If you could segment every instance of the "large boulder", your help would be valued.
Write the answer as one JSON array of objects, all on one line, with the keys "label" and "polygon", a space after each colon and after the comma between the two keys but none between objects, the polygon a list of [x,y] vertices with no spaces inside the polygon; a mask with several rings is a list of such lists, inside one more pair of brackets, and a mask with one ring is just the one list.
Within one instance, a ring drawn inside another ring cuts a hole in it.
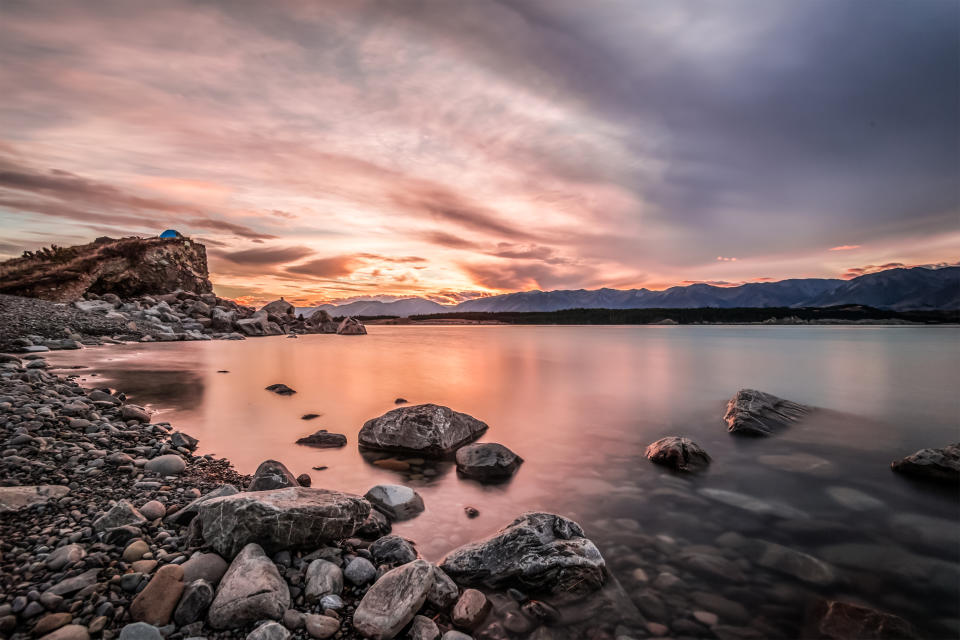
[{"label": "large boulder", "polygon": [[226,629],[239,628],[260,620],[267,619],[279,620],[290,606],[290,594],[286,583],[280,575],[276,567],[258,544],[249,543],[235,558],[221,581],[209,611],[209,624],[216,629]]},{"label": "large boulder", "polygon": [[756,436],[771,436],[775,431],[800,420],[811,411],[810,407],[780,398],[771,394],[751,389],[740,389],[728,402],[724,419],[728,426],[728,432],[739,435]]},{"label": "large boulder", "polygon": [[212,548],[225,557],[231,557],[248,543],[257,542],[270,552],[300,548],[316,548],[323,540],[337,540],[350,537],[368,516],[371,507],[367,501],[358,496],[329,490],[300,487],[288,487],[282,489],[246,492],[209,500],[199,505],[199,516],[203,538]]},{"label": "large boulder", "polygon": [[288,487],[294,487],[298,486],[296,479],[287,467],[278,461],[272,460],[266,460],[260,464],[255,472],[247,491],[259,491],[270,490]]},{"label": "large boulder", "polygon": [[688,438],[674,436],[670,436],[661,439],[648,446],[645,453],[646,457],[654,463],[669,467],[677,471],[699,471],[705,469],[711,462],[710,456],[698,445]]},{"label": "large boulder", "polygon": [[394,638],[413,618],[424,603],[434,580],[433,575],[433,566],[426,561],[418,560],[396,568],[383,575],[365,594],[354,613],[353,620],[353,627],[366,637],[375,640],[385,640]]},{"label": "large boulder", "polygon": [[477,443],[464,446],[457,450],[456,455],[457,471],[463,475],[481,481],[498,481],[511,477],[519,467],[524,460],[505,446],[498,443]]},{"label": "large boulder", "polygon": [[358,320],[351,317],[347,317],[342,320],[337,329],[337,334],[344,335],[366,335],[367,332],[365,326]]},{"label": "large boulder", "polygon": [[448,407],[432,404],[423,404],[397,408],[366,422],[359,433],[358,439],[361,447],[379,450],[416,453],[427,456],[446,456],[462,446],[477,439],[488,429],[488,425],[467,414],[454,411]]},{"label": "large boulder", "polygon": [[241,332],[248,336],[261,336],[268,335],[270,330],[268,316],[267,312],[261,310],[254,313],[251,317],[235,321],[236,325]]},{"label": "large boulder", "polygon": [[322,309],[316,309],[306,320],[307,326],[315,329],[318,328],[323,328],[324,324],[332,323],[333,319],[327,311]]},{"label": "large boulder", "polygon": [[424,511],[425,505],[420,495],[412,489],[403,485],[383,484],[374,486],[364,496],[374,507],[393,521],[399,521],[411,519]]},{"label": "large boulder", "polygon": [[277,316],[283,318],[289,318],[291,321],[295,315],[295,309],[294,305],[286,301],[281,297],[280,299],[269,303],[262,307],[260,311],[265,311],[269,315]]},{"label": "large boulder", "polygon": [[564,517],[547,513],[532,512],[524,514],[496,534],[484,540],[467,544],[449,553],[439,567],[458,584],[470,586],[482,586],[498,589],[513,587],[532,593],[579,593],[592,591],[601,587],[606,577],[605,561],[594,543],[585,537],[580,525]]},{"label": "large boulder", "polygon": [[212,308],[210,316],[211,320],[211,330],[218,332],[231,332],[236,320],[236,311],[224,309],[219,307]]},{"label": "large boulder", "polygon": [[199,511],[199,506],[209,500],[229,495],[239,494],[239,490],[234,486],[229,484],[225,484],[194,500],[178,510],[165,516],[165,522],[172,524],[181,526],[189,524]]},{"label": "large boulder", "polygon": [[891,468],[895,471],[916,478],[947,483],[956,486],[960,478],[960,443],[954,443],[938,449],[929,448],[920,450],[906,457],[891,463]]}]

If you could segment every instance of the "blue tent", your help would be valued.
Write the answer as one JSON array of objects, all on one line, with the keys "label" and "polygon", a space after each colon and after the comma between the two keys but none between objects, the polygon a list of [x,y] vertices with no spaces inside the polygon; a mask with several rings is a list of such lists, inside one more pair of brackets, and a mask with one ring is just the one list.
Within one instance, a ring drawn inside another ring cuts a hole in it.
[{"label": "blue tent", "polygon": [[179,238],[183,237],[178,231],[169,229],[162,232],[159,236],[161,238]]}]

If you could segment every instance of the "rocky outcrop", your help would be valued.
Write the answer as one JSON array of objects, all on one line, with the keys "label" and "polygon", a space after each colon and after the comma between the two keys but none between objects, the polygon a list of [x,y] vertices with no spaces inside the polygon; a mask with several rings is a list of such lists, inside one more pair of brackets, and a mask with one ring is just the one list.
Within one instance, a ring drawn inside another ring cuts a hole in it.
[{"label": "rocky outcrop", "polygon": [[701,471],[709,466],[711,458],[701,447],[688,438],[673,436],[668,436],[657,441],[646,447],[645,456],[654,463],[669,467],[677,471],[688,472]]},{"label": "rocky outcrop", "polygon": [[891,463],[891,468],[897,472],[914,478],[951,484],[955,487],[960,480],[960,443],[954,443],[938,449],[930,448],[920,450],[906,457]]},{"label": "rocky outcrop", "polygon": [[353,620],[353,627],[366,637],[376,640],[386,640],[394,638],[413,618],[425,602],[433,581],[433,566],[426,561],[418,560],[391,570],[376,582],[366,593],[354,613]]},{"label": "rocky outcrop", "polygon": [[348,538],[363,523],[370,511],[370,504],[359,496],[333,491],[300,487],[289,487],[275,490],[245,492],[206,501],[199,506],[199,517],[203,538],[212,548],[225,557],[231,557],[248,543],[256,542],[271,552],[286,549],[315,548],[321,541]]},{"label": "rocky outcrop", "polygon": [[367,332],[365,327],[361,322],[356,319],[351,317],[348,317],[343,319],[337,328],[336,333],[340,335],[366,335]]},{"label": "rocky outcrop", "polygon": [[802,419],[811,411],[810,407],[780,398],[771,394],[751,389],[741,389],[729,400],[724,418],[728,426],[728,431],[733,434],[751,436],[770,436],[778,430]]},{"label": "rocky outcrop", "polygon": [[885,640],[913,640],[917,637],[909,623],[899,617],[862,606],[846,602],[825,600],[816,605],[809,615],[807,625],[802,637],[820,640],[853,640],[858,639]]},{"label": "rocky outcrop", "polygon": [[112,294],[122,298],[167,293],[178,290],[199,294],[212,293],[212,286],[208,274],[205,246],[188,238],[144,238],[131,237],[65,248],[55,247],[0,263],[0,293],[64,302],[78,300],[85,294]]},{"label": "rocky outcrop", "polygon": [[345,435],[337,433],[331,433],[326,430],[320,430],[308,436],[302,437],[296,440],[296,444],[320,448],[338,448],[346,445],[347,439]]},{"label": "rocky outcrop", "polygon": [[465,545],[451,552],[440,564],[440,568],[460,585],[506,588],[513,587],[531,593],[581,593],[598,589],[603,585],[606,574],[604,559],[593,542],[586,538],[582,529],[577,523],[561,516],[547,513],[525,513],[491,538]]},{"label": "rocky outcrop", "polygon": [[397,408],[366,422],[359,432],[358,440],[361,447],[380,450],[415,453],[426,456],[442,456],[450,454],[460,447],[475,440],[488,429],[488,425],[467,414],[454,411],[448,407],[432,404],[424,404]]},{"label": "rocky outcrop", "polygon": [[291,320],[295,315],[295,309],[294,305],[286,301],[281,297],[280,299],[269,303],[262,307],[260,311],[265,311],[268,315],[272,315],[280,317],[288,316]]},{"label": "rocky outcrop", "polygon": [[286,583],[280,575],[275,565],[265,554],[262,548],[254,543],[247,544],[233,561],[220,583],[209,611],[209,624],[216,629],[238,628],[259,620],[268,619],[279,620],[290,605],[290,594]]},{"label": "rocky outcrop", "polygon": [[477,443],[464,446],[457,450],[456,455],[457,470],[460,474],[477,480],[494,482],[504,480],[511,477],[524,460],[508,448],[498,443]]}]

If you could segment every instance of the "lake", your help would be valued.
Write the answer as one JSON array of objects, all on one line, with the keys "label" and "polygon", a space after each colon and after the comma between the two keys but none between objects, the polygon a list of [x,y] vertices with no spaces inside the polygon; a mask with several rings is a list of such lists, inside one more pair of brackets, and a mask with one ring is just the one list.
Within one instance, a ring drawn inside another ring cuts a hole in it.
[{"label": "lake", "polygon": [[[930,638],[960,634],[960,503],[957,492],[914,483],[890,472],[889,462],[924,447],[938,447],[960,439],[960,329],[955,327],[747,326],[370,326],[368,336],[315,335],[228,341],[123,345],[51,354],[51,364],[86,367],[75,372],[87,386],[111,386],[159,412],[156,417],[200,439],[199,451],[229,458],[241,472],[250,473],[267,457],[283,461],[295,474],[310,473],[314,486],[363,494],[376,483],[407,483],[423,496],[427,511],[393,530],[416,541],[423,556],[434,561],[456,546],[495,532],[525,510],[549,510],[579,521],[648,620],[671,619],[687,608],[719,613],[721,624],[743,624],[744,607],[774,635],[796,630],[809,604],[819,596],[841,597],[903,616]],[[510,483],[487,486],[459,477],[450,462],[416,467],[413,474],[380,469],[358,451],[355,436],[364,422],[394,408],[398,396],[412,403],[439,403],[484,420],[491,427],[481,440],[501,442],[526,460]],[[730,436],[722,419],[727,399],[746,386],[820,408],[805,421],[767,439],[744,439]],[[714,457],[708,472],[687,478],[655,466],[643,457],[646,445],[666,435],[688,435]],[[348,435],[348,445],[338,451],[297,446],[294,440],[322,428]],[[299,392],[284,398],[263,389],[272,383],[285,383]],[[770,551],[784,548],[808,554],[783,560]],[[478,508],[480,516],[468,520],[466,506]]]}]

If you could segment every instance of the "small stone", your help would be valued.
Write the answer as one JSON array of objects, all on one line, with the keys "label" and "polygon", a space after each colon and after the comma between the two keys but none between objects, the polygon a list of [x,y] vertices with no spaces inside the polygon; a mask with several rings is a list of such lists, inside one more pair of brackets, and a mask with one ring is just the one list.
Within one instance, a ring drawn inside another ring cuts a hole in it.
[{"label": "small stone", "polygon": [[709,612],[697,610],[693,612],[693,617],[699,622],[709,627],[715,626],[718,623],[719,619],[717,615]]},{"label": "small stone", "polygon": [[407,636],[408,640],[437,640],[441,637],[439,629],[434,621],[422,615],[416,615],[412,622]]},{"label": "small stone", "polygon": [[163,640],[163,637],[158,628],[145,622],[135,622],[124,626],[120,633],[119,640]]},{"label": "small stone", "polygon": [[264,623],[257,627],[246,636],[246,640],[287,640],[290,636],[290,632],[282,625],[276,622],[270,621]]},{"label": "small stone", "polygon": [[216,586],[227,570],[228,564],[222,557],[215,553],[201,553],[193,556],[182,565],[184,574],[184,582],[188,584],[196,580],[201,579],[206,580],[211,586]]},{"label": "small stone", "polygon": [[419,555],[411,543],[402,537],[395,535],[387,535],[378,539],[369,547],[369,551],[372,555],[377,565],[389,564],[394,566],[398,566],[416,560]]},{"label": "small stone", "polygon": [[161,476],[174,475],[178,475],[186,469],[186,464],[181,456],[175,454],[166,454],[154,458],[148,461],[144,467],[145,471],[156,473]]},{"label": "small stone", "polygon": [[51,613],[41,617],[34,626],[33,631],[34,635],[45,635],[68,624],[72,621],[73,617],[70,613]]},{"label": "small stone", "polygon": [[453,623],[459,628],[470,630],[476,627],[486,616],[490,610],[491,604],[483,593],[475,589],[466,589],[461,595],[453,609],[451,616]]},{"label": "small stone", "polygon": [[165,516],[166,512],[165,506],[160,502],[156,500],[151,500],[140,507],[140,511],[148,520],[152,521]]},{"label": "small stone", "polygon": [[312,637],[321,640],[325,640],[331,637],[339,631],[340,627],[340,622],[334,618],[323,615],[309,614],[304,616],[304,625],[308,634]]},{"label": "small stone", "polygon": [[141,559],[145,554],[150,552],[149,545],[141,539],[136,539],[127,545],[122,555],[123,560],[128,563],[131,563]]},{"label": "small stone", "polygon": [[84,548],[78,544],[69,544],[55,550],[49,555],[45,561],[46,566],[53,571],[59,571],[68,565],[83,559],[86,555]]},{"label": "small stone", "polygon": [[294,631],[304,627],[304,613],[291,609],[289,609],[284,612],[282,619],[282,624],[289,630]]},{"label": "small stone", "polygon": [[214,596],[214,589],[206,580],[198,579],[188,584],[185,588],[173,616],[174,622],[181,627],[202,619],[213,600]]},{"label": "small stone", "polygon": [[310,487],[312,484],[312,477],[308,474],[304,473],[297,476],[296,480],[299,485],[303,487]]},{"label": "small stone", "polygon": [[314,602],[326,595],[339,594],[343,588],[343,573],[338,565],[323,559],[316,559],[309,564],[305,575],[306,585],[304,596],[308,602]]},{"label": "small stone", "polygon": [[42,636],[41,640],[89,640],[89,633],[87,627],[76,624],[69,624],[59,628],[52,632]]},{"label": "small stone", "polygon": [[374,580],[377,575],[377,570],[369,560],[361,557],[357,557],[349,563],[343,573],[347,580],[357,586],[361,586]]}]

